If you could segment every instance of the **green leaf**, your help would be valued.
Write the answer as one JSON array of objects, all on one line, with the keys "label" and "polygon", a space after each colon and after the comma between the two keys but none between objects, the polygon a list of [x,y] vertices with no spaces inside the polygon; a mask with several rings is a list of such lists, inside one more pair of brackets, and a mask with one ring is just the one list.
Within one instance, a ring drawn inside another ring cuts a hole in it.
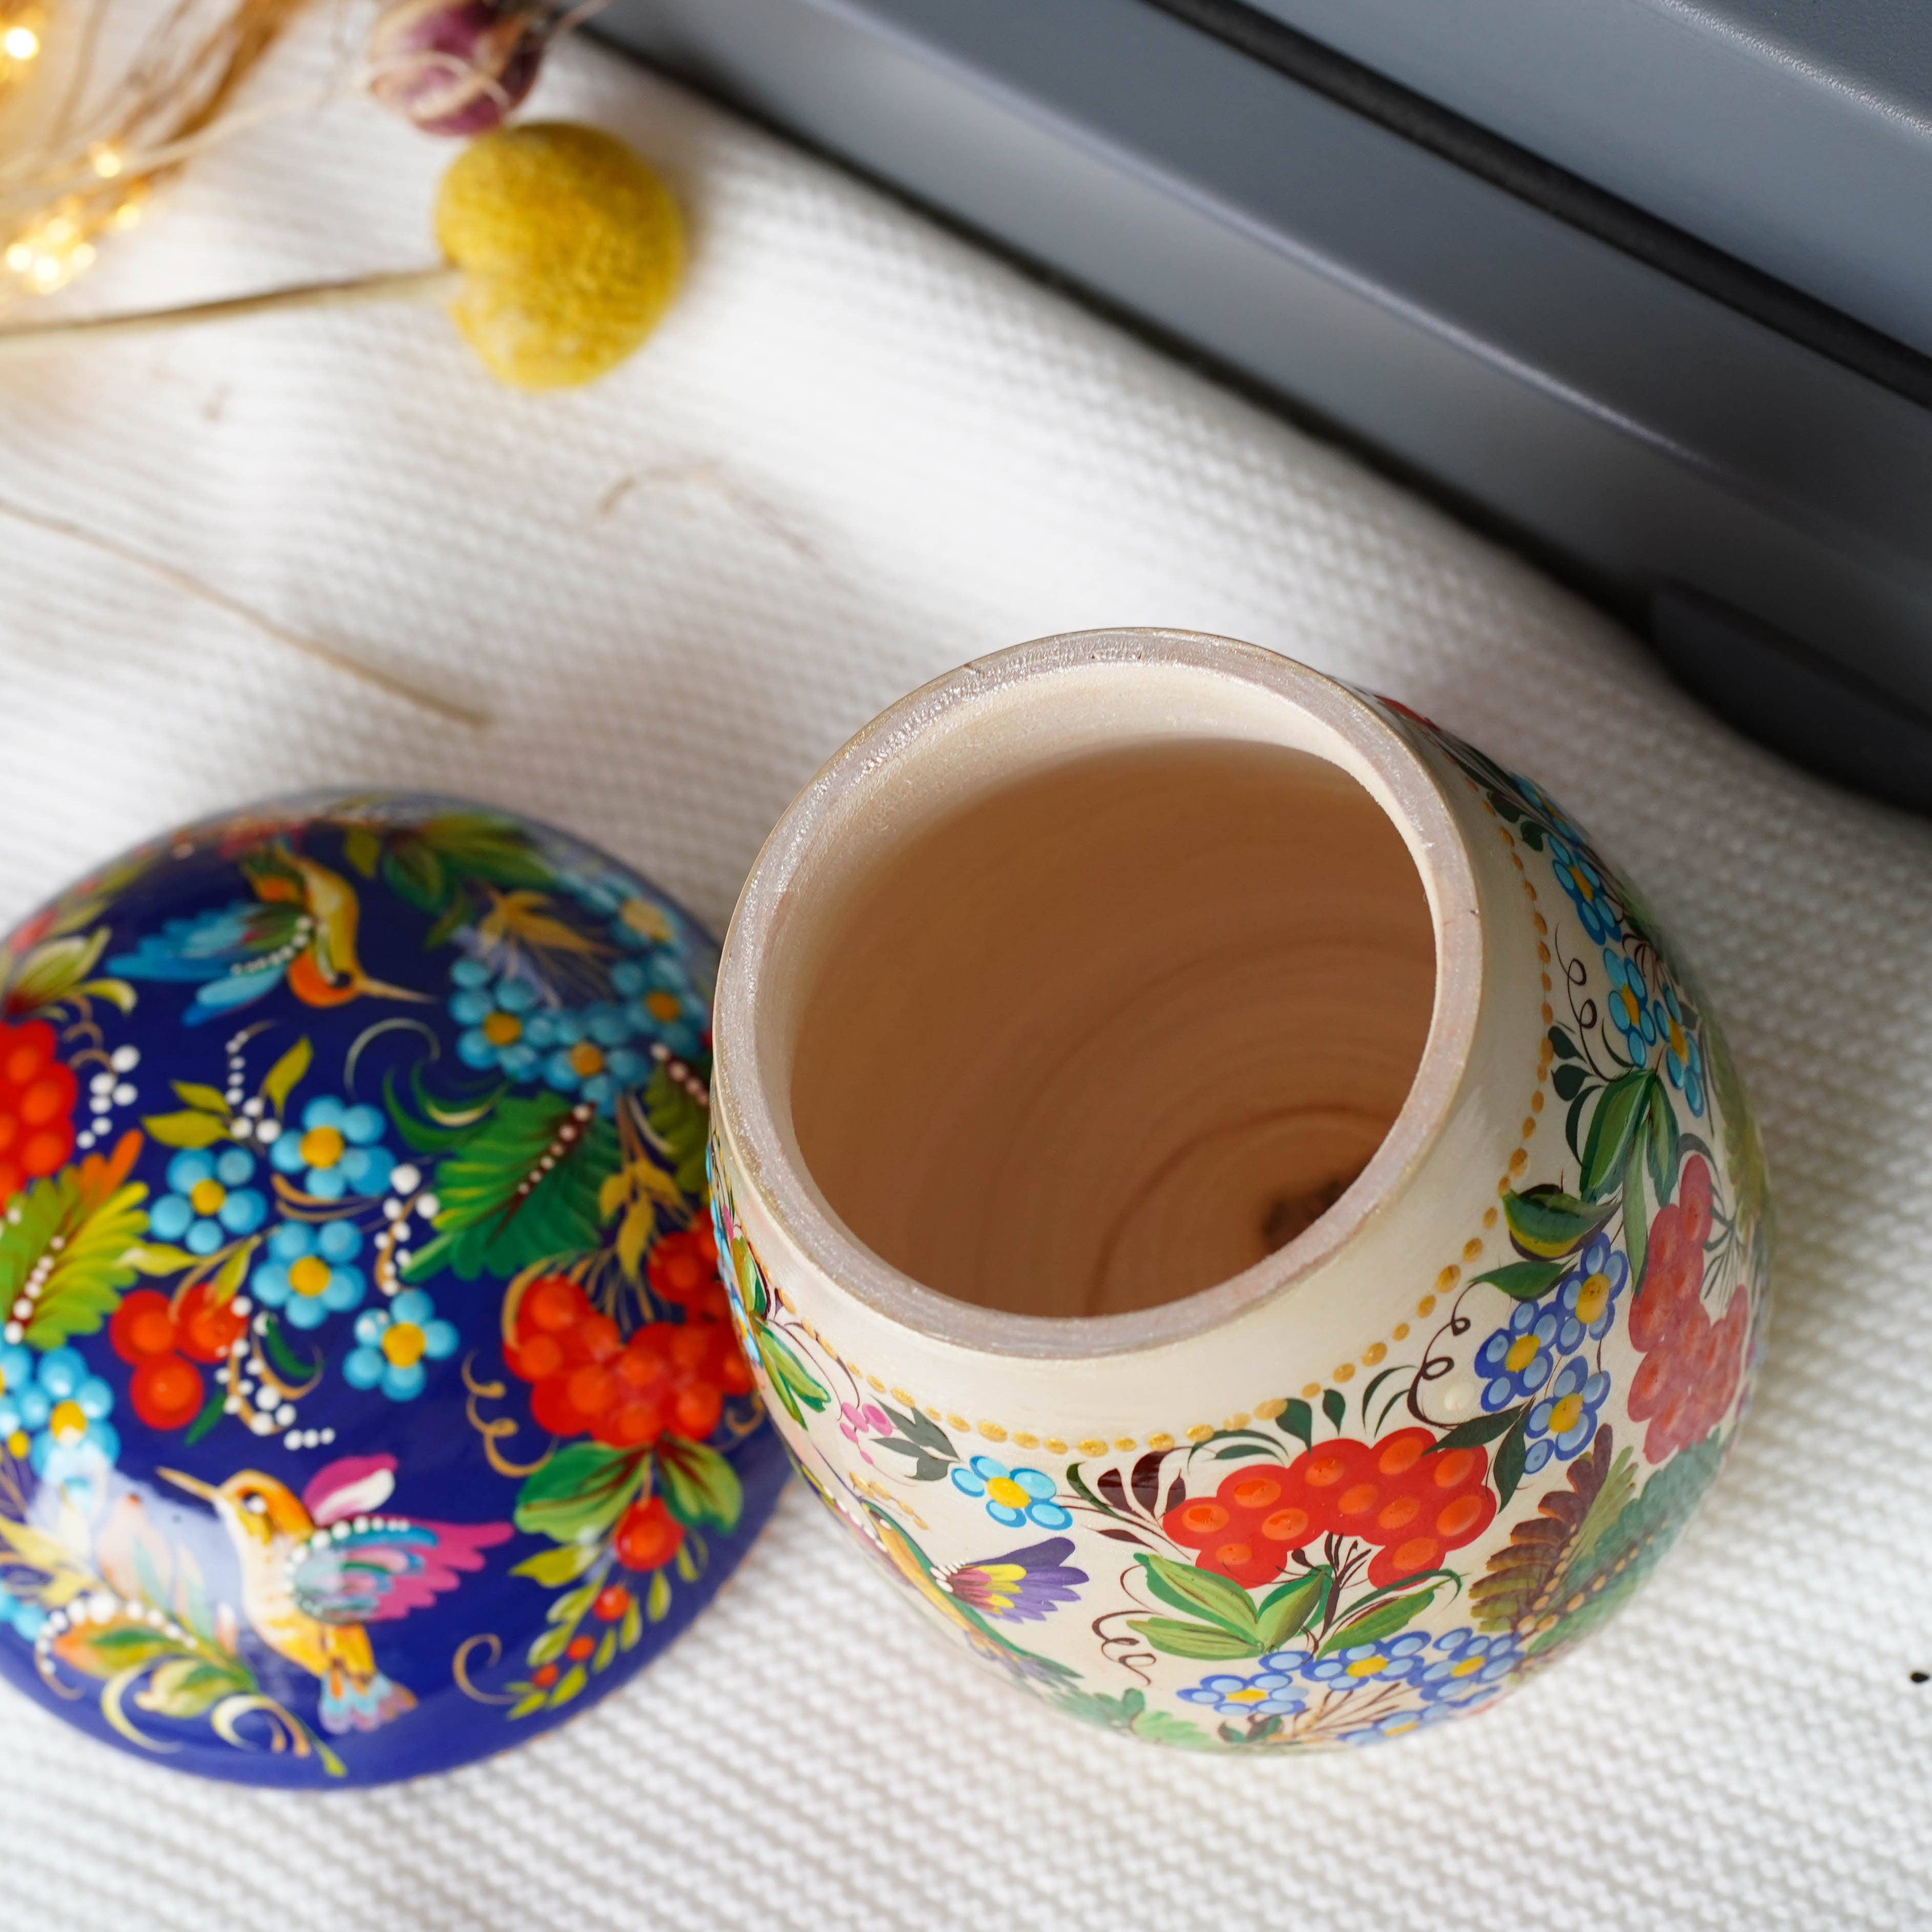
[{"label": "green leaf", "polygon": [[544,1588],[556,1588],[572,1581],[590,1568],[602,1552],[599,1544],[592,1540],[567,1544],[536,1554],[512,1567],[510,1574],[528,1576]]},{"label": "green leaf", "polygon": [[1633,1304],[1643,1292],[1647,1266],[1649,1215],[1646,1201],[1643,1163],[1636,1162],[1630,1169],[1623,1200],[1623,1239],[1628,1260]]},{"label": "green leaf", "polygon": [[1402,1631],[1433,1600],[1433,1588],[1384,1600],[1336,1628],[1321,1646],[1316,1655],[1324,1656],[1357,1645],[1376,1642]]},{"label": "green leaf", "polygon": [[574,1700],[584,1688],[588,1678],[582,1664],[574,1664],[551,1690],[550,1702],[552,1708],[559,1707]]},{"label": "green leaf", "polygon": [[1526,1430],[1531,1406],[1526,1403],[1516,1412],[1514,1424],[1503,1438],[1493,1460],[1492,1480],[1501,1504],[1507,1504],[1512,1498],[1524,1473],[1526,1456]]},{"label": "green leaf", "polygon": [[364,824],[348,826],[344,836],[344,854],[349,863],[365,878],[374,878],[381,854],[381,842],[376,832]]},{"label": "green leaf", "polygon": [[824,1411],[830,1400],[830,1393],[804,1365],[778,1331],[768,1323],[756,1320],[752,1324],[752,1336],[759,1359],[786,1410],[794,1421],[802,1423],[802,1408]]},{"label": "green leaf", "polygon": [[196,1264],[200,1258],[181,1247],[167,1243],[142,1243],[130,1249],[124,1258],[129,1267],[141,1275],[158,1277],[177,1273]]},{"label": "green leaf", "polygon": [[143,1126],[156,1140],[172,1147],[194,1149],[205,1148],[229,1136],[226,1115],[219,1118],[200,1111],[184,1111],[143,1118]]},{"label": "green leaf", "polygon": [[620,1648],[628,1652],[640,1640],[643,1630],[642,1613],[635,1596],[632,1595],[627,1604],[620,1630]]},{"label": "green leaf", "polygon": [[385,882],[397,896],[420,910],[433,914],[440,910],[452,886],[442,862],[430,844],[423,840],[398,838],[391,842],[382,858],[381,869]]},{"label": "green leaf", "polygon": [[1176,1608],[1208,1618],[1226,1630],[1247,1639],[1254,1638],[1257,1627],[1256,1609],[1247,1592],[1226,1576],[1170,1558],[1142,1552],[1136,1558],[1145,1573],[1148,1588],[1154,1595]]},{"label": "green leaf", "polygon": [[530,1666],[538,1667],[560,1658],[570,1641],[571,1632],[568,1624],[556,1624],[549,1626],[532,1642],[526,1654]]},{"label": "green leaf", "polygon": [[1567,1031],[1561,1027],[1552,1025],[1549,1028],[1547,1036],[1553,1051],[1558,1058],[1568,1060],[1575,1060],[1580,1058],[1579,1049]]},{"label": "green leaf", "polygon": [[688,1526],[709,1525],[727,1533],[736,1527],[742,1513],[742,1495],[739,1478],[730,1462],[714,1448],[668,1434],[660,1439],[655,1450],[660,1491],[671,1514]]},{"label": "green leaf", "polygon": [[1299,1398],[1288,1400],[1276,1420],[1277,1426],[1283,1432],[1300,1440],[1306,1446],[1312,1447],[1312,1414],[1308,1402]]},{"label": "green leaf", "polygon": [[132,1618],[106,1624],[73,1624],[54,1641],[54,1651],[63,1662],[94,1677],[106,1678],[180,1654],[182,1640],[147,1624]]},{"label": "green leaf", "polygon": [[[936,1423],[911,1406],[904,1414],[889,1405],[880,1403],[884,1412],[903,1437],[932,1456],[954,1462],[960,1460],[949,1436]],[[889,1439],[883,1446],[893,1446]]]},{"label": "green leaf", "polygon": [[1591,1082],[1588,1070],[1580,1064],[1558,1064],[1552,1072],[1552,1084],[1559,1099],[1567,1102],[1574,1101]]},{"label": "green leaf", "polygon": [[1129,1619],[1129,1626],[1158,1651],[1192,1659],[1215,1661],[1252,1657],[1261,1654],[1257,1640],[1238,1636],[1220,1627],[1163,1617]]},{"label": "green leaf", "polygon": [[1162,1709],[1145,1711],[1132,1719],[1130,1727],[1135,1736],[1173,1747],[1196,1749],[1212,1748],[1213,1741],[1198,1724]]},{"label": "green leaf", "polygon": [[546,1621],[566,1629],[572,1628],[592,1606],[598,1588],[594,1582],[554,1599],[546,1612]]},{"label": "green leaf", "polygon": [[96,1162],[38,1180],[8,1210],[20,1216],[0,1222],[0,1308],[10,1306],[36,1267],[47,1266],[24,1338],[34,1348],[49,1349],[74,1336],[95,1334],[118,1304],[120,1293],[135,1280],[136,1270],[128,1257],[146,1231],[146,1186],[138,1184],[112,1187],[114,1169]]},{"label": "green leaf", "polygon": [[678,1186],[686,1195],[701,1196],[704,1191],[706,1154],[710,1127],[710,1111],[672,1077],[667,1066],[657,1066],[644,1091],[644,1112],[652,1132],[670,1159]]},{"label": "green leaf", "polygon": [[482,1119],[458,1150],[438,1163],[434,1190],[440,1201],[433,1239],[416,1250],[406,1272],[411,1280],[428,1279],[446,1268],[464,1281],[485,1274],[506,1279],[532,1263],[590,1253],[598,1245],[600,1190],[620,1162],[615,1128],[599,1114],[580,1120],[563,1096],[508,1096]]},{"label": "green leaf", "polygon": [[592,1672],[601,1673],[608,1668],[616,1654],[617,1645],[617,1631],[614,1628],[608,1628],[601,1640],[591,1664]]},{"label": "green leaf", "polygon": [[1527,1413],[1528,1403],[1520,1408],[1476,1418],[1452,1427],[1438,1440],[1429,1454],[1439,1453],[1456,1448],[1480,1446],[1507,1432]]},{"label": "green leaf", "polygon": [[1331,1388],[1325,1390],[1321,1399],[1323,1411],[1332,1427],[1339,1431],[1342,1426],[1346,1414],[1346,1402],[1340,1391]]},{"label": "green leaf", "polygon": [[292,1381],[306,1381],[319,1371],[322,1364],[320,1351],[306,1360],[296,1354],[286,1335],[279,1316],[270,1311],[260,1332],[269,1360],[279,1374]]},{"label": "green leaf", "polygon": [[253,1689],[251,1675],[238,1663],[231,1669],[197,1656],[178,1656],[165,1660],[154,1668],[146,1688],[136,1694],[134,1702],[141,1708],[165,1716],[188,1720],[202,1715],[223,1697]]},{"label": "green leaf", "polygon": [[1512,1240],[1520,1252],[1536,1258],[1554,1258],[1574,1252],[1602,1227],[1613,1210],[1613,1204],[1589,1204],[1547,1184],[1504,1196],[1504,1215]]},{"label": "green leaf", "polygon": [[648,1450],[618,1450],[590,1442],[574,1442],[557,1451],[524,1480],[513,1512],[514,1526],[527,1533],[545,1535],[561,1545],[600,1534],[616,1520],[638,1491],[649,1456]]},{"label": "green leaf", "polygon": [[56,1003],[79,989],[106,946],[110,929],[104,925],[87,936],[72,935],[49,940],[28,954],[17,970],[4,979],[5,1010],[9,1016],[20,1017]]},{"label": "green leaf", "polygon": [[671,1590],[668,1579],[661,1568],[653,1574],[648,1588],[646,1605],[646,1616],[652,1624],[662,1622],[668,1614],[671,1605]]},{"label": "green leaf", "polygon": [[1275,1651],[1303,1630],[1319,1612],[1328,1597],[1333,1574],[1324,1565],[1313,1569],[1304,1576],[1279,1587],[1263,1600],[1256,1621],[1256,1638],[1262,1654]]},{"label": "green leaf", "polygon": [[506,1715],[508,1720],[515,1720],[532,1714],[543,1708],[548,1701],[547,1693],[538,1689],[524,1696],[508,1710]]},{"label": "green leaf", "polygon": [[1566,1265],[1561,1261],[1534,1261],[1511,1263],[1473,1277],[1472,1285],[1486,1283],[1495,1286],[1518,1301],[1532,1301],[1539,1299],[1563,1276]]},{"label": "green leaf", "polygon": [[1593,1112],[1583,1150],[1580,1186],[1585,1201],[1594,1201],[1617,1189],[1636,1132],[1643,1120],[1656,1076],[1640,1068],[1617,1078],[1604,1089]]},{"label": "green leaf", "polygon": [[176,1081],[170,1083],[176,1095],[191,1108],[219,1114],[225,1122],[230,1110],[221,1091],[200,1083]]},{"label": "green leaf", "polygon": [[274,1108],[278,1116],[283,1112],[290,1093],[308,1070],[313,1058],[313,1048],[306,1036],[300,1038],[277,1060],[262,1082],[262,1092]]},{"label": "green leaf", "polygon": [[182,1439],[184,1446],[190,1446],[201,1440],[218,1424],[225,1412],[226,1393],[218,1385],[188,1427]]},{"label": "green leaf", "polygon": [[1675,1109],[1664,1083],[1654,1077],[1646,1123],[1646,1149],[1648,1171],[1658,1200],[1661,1203],[1670,1201],[1677,1171],[1680,1136]]}]

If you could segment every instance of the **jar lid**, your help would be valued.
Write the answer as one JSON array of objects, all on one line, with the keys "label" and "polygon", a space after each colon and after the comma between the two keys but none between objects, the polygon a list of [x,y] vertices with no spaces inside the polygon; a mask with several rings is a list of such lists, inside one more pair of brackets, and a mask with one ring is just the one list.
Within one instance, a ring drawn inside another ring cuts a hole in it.
[{"label": "jar lid", "polygon": [[503,812],[443,799],[365,793],[281,800],[178,831],[108,865],[26,920],[0,949],[0,1673],[81,1730],[164,1765],[248,1782],[320,1788],[382,1782],[464,1763],[551,1728],[621,1684],[692,1620],[732,1570],[772,1508],[786,1466],[732,1334],[706,1201],[712,939],[663,893],[580,842]]}]

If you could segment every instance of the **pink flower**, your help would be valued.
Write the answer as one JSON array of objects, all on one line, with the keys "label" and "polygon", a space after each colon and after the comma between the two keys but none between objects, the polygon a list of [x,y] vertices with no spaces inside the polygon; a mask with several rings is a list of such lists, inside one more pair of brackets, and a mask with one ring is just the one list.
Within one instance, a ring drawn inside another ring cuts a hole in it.
[{"label": "pink flower", "polygon": [[883,1436],[893,1434],[893,1426],[879,1406],[868,1402],[861,1405],[842,1403],[840,1426],[842,1433],[859,1449],[861,1458],[870,1464],[872,1460],[860,1440],[861,1434]]}]

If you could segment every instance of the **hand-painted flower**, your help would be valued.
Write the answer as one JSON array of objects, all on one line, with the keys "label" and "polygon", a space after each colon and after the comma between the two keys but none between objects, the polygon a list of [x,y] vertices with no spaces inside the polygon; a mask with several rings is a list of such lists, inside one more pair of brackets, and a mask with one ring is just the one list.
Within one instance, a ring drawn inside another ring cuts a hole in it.
[{"label": "hand-painted flower", "polygon": [[1586,1359],[1579,1354],[1564,1360],[1540,1399],[1532,1406],[1526,1421],[1525,1473],[1533,1474],[1544,1468],[1552,1457],[1569,1461],[1589,1442],[1595,1432],[1600,1410],[1611,1388],[1610,1377],[1604,1370],[1592,1370]]},{"label": "hand-painted flower", "polygon": [[1294,1715],[1306,1708],[1306,1697],[1298,1693],[1293,1670],[1270,1668],[1250,1676],[1223,1674],[1211,1676],[1178,1694],[1183,1701],[1203,1706],[1226,1718]]},{"label": "hand-painted flower", "polygon": [[268,1258],[256,1265],[250,1278],[253,1292],[263,1306],[281,1311],[292,1326],[305,1330],[317,1328],[332,1313],[350,1311],[361,1305],[368,1290],[367,1275],[354,1259],[362,1247],[363,1234],[352,1222],[338,1220],[316,1226],[295,1221],[280,1223],[268,1238]]},{"label": "hand-painted flower", "polygon": [[1008,1466],[987,1456],[975,1456],[967,1464],[954,1466],[950,1480],[962,1494],[983,1501],[988,1515],[1004,1526],[1014,1528],[1028,1522],[1042,1528],[1059,1530],[1071,1526],[1072,1514],[1054,1500],[1056,1489],[1052,1478],[1036,1469]]},{"label": "hand-painted flower", "polygon": [[358,1346],[344,1360],[342,1372],[351,1386],[360,1389],[378,1388],[392,1400],[410,1400],[421,1394],[427,1380],[423,1360],[442,1360],[454,1354],[459,1343],[458,1331],[448,1322],[435,1318],[432,1298],[423,1291],[411,1289],[398,1294],[388,1306],[368,1309],[357,1318],[354,1333]]},{"label": "hand-painted flower", "polygon": [[1478,1351],[1475,1367],[1484,1380],[1480,1397],[1484,1412],[1492,1413],[1534,1396],[1553,1373],[1558,1336],[1563,1324],[1562,1312],[1550,1301],[1516,1303],[1505,1325],[1492,1332]]},{"label": "hand-painted flower", "polygon": [[1548,842],[1550,856],[1558,882],[1571,899],[1586,932],[1592,942],[1601,946],[1614,941],[1622,933],[1622,913],[1600,873],[1581,842],[1552,835]]},{"label": "hand-painted flower", "polygon": [[1682,1091],[1694,1115],[1701,1116],[1704,1110],[1704,1085],[1701,1050],[1696,1036],[1689,1030],[1675,987],[1666,979],[1662,983],[1660,998],[1653,1004],[1652,1016],[1664,1047],[1666,1071],[1671,1083]]},{"label": "hand-painted flower", "polygon": [[1518,1640],[1512,1634],[1478,1635],[1466,1626],[1438,1636],[1433,1641],[1434,1657],[1412,1678],[1424,1698],[1431,1702],[1468,1703],[1486,1696],[1520,1664]]},{"label": "hand-painted flower", "polygon": [[1609,985],[1604,999],[1606,1014],[1622,1036],[1623,1048],[1634,1069],[1646,1067],[1658,1036],[1658,1026],[1651,1009],[1647,986],[1640,967],[1620,952],[1606,946],[1602,956]]},{"label": "hand-painted flower", "polygon": [[1015,1622],[1042,1619],[1060,1605],[1077,1600],[1078,1587],[1090,1580],[1087,1573],[1065,1562],[1075,1546],[1068,1538],[1058,1538],[994,1557],[935,1573],[939,1587],[988,1617]]},{"label": "hand-painted flower", "polygon": [[161,1195],[150,1212],[149,1232],[160,1240],[179,1244],[191,1254],[202,1257],[214,1252],[226,1238],[255,1233],[266,1220],[268,1204],[261,1191],[247,1184],[255,1175],[256,1157],[244,1148],[231,1147],[217,1154],[206,1150],[185,1150],[174,1155],[166,1172],[170,1191]]},{"label": "hand-painted flower", "polygon": [[1378,1684],[1408,1679],[1420,1673],[1430,1637],[1423,1633],[1408,1632],[1376,1641],[1346,1646],[1328,1654],[1304,1659],[1299,1664],[1299,1673],[1304,1680],[1336,1690],[1353,1690],[1369,1682]]},{"label": "hand-painted flower", "polygon": [[280,1174],[302,1176],[300,1185],[311,1198],[333,1202],[351,1195],[376,1196],[384,1192],[396,1163],[394,1157],[381,1144],[384,1128],[383,1115],[374,1107],[320,1095],[308,1102],[302,1112],[300,1134],[286,1131],[274,1141],[272,1163]]},{"label": "hand-painted flower", "polygon": [[43,1482],[66,1492],[84,1518],[91,1515],[102,1498],[101,1484],[120,1452],[119,1436],[108,1418],[115,1406],[112,1391],[106,1381],[91,1372],[80,1352],[64,1346],[49,1351],[36,1360],[23,1346],[0,1346],[0,1442],[14,1456],[25,1459]]},{"label": "hand-painted flower", "polygon": [[1628,1258],[1612,1245],[1607,1236],[1600,1234],[1590,1239],[1574,1268],[1561,1280],[1556,1304],[1562,1318],[1554,1346],[1557,1353],[1568,1354],[1580,1348],[1586,1338],[1600,1339],[1608,1334],[1614,1320],[1617,1300],[1628,1282]]}]

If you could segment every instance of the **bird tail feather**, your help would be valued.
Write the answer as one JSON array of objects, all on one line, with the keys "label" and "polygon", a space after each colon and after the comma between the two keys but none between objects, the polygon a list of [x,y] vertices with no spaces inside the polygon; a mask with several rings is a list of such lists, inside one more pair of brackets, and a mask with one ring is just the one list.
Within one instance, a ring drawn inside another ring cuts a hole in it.
[{"label": "bird tail feather", "polygon": [[332,1662],[323,1678],[320,1696],[319,1718],[323,1730],[335,1736],[352,1730],[374,1731],[415,1706],[417,1700],[407,1688],[395,1684],[379,1670],[355,1671],[337,1660]]}]

